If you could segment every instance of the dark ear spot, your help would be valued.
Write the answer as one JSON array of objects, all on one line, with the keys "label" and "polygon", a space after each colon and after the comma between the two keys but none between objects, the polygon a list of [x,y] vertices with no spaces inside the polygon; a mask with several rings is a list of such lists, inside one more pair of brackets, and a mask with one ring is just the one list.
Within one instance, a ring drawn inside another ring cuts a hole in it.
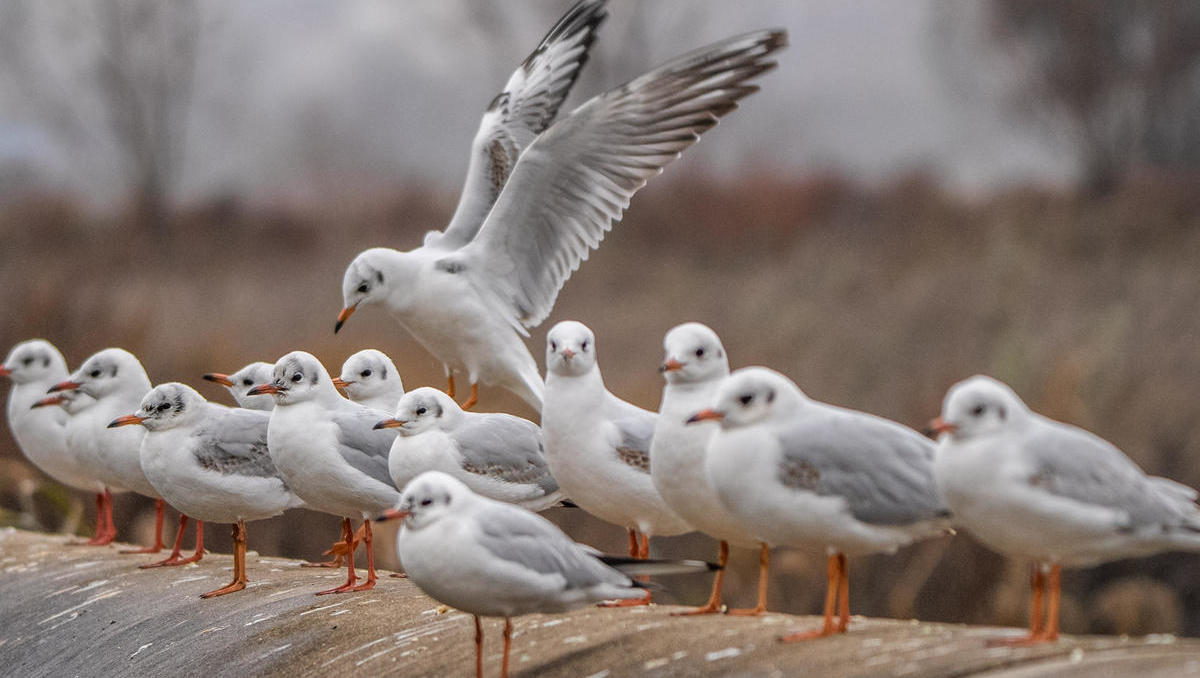
[{"label": "dark ear spot", "polygon": [[768,403],[772,403],[775,398],[775,392],[773,389],[768,391],[766,399]]},{"label": "dark ear spot", "polygon": [[1006,419],[1006,410],[1003,406],[999,406],[997,412],[998,410],[998,415],[1000,420],[1002,421]]},{"label": "dark ear spot", "polygon": [[313,385],[317,384],[319,377],[318,372],[314,371],[311,376],[310,380]]},{"label": "dark ear spot", "polygon": [[380,370],[381,378],[382,379],[386,380],[388,376],[388,371],[386,367],[386,365],[382,366],[381,366]]},{"label": "dark ear spot", "polygon": [[115,364],[112,369],[111,375],[112,377],[116,377],[118,372],[118,368]]},{"label": "dark ear spot", "polygon": [[384,279],[382,272],[378,271],[376,271],[376,277],[377,281],[381,284],[383,283]]},{"label": "dark ear spot", "polygon": [[440,418],[443,414],[443,407],[439,404],[435,404],[436,410],[435,416]]},{"label": "dark ear spot", "polygon": [[45,357],[43,360],[43,366],[45,367],[49,367],[51,362],[49,358]]},{"label": "dark ear spot", "polygon": [[448,494],[444,494],[443,497],[443,503],[448,506],[451,502],[451,496]]}]

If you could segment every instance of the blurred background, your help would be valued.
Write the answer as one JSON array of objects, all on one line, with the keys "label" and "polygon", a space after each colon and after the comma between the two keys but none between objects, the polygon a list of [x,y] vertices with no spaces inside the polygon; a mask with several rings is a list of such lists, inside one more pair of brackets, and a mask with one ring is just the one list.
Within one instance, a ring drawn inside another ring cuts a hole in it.
[{"label": "blurred background", "polygon": [[[662,336],[674,324],[699,319],[721,333],[734,367],[764,363],[791,375],[811,396],[921,426],[937,413],[948,385],[981,371],[1006,380],[1038,411],[1086,427],[1117,444],[1148,471],[1200,486],[1200,5],[1183,1],[755,2],[612,0],[608,19],[564,111],[678,53],[750,29],[786,26],[792,43],[758,93],[635,197],[626,217],[562,290],[552,317],[529,340],[536,357],[550,325],[572,317],[593,327],[608,387],[641,406],[657,407]],[[103,346],[123,346],[140,356],[153,381],[184,380],[219,402],[231,402],[223,389],[198,378],[304,347],[335,371],[353,351],[376,346],[394,357],[409,387],[444,384],[439,365],[378,308],[360,313],[335,337],[342,271],[355,253],[369,246],[415,247],[427,229],[444,227],[454,207],[478,117],[511,72],[569,4],[566,0],[291,1],[6,0],[0,17],[0,350],[35,335],[54,341],[74,366]],[[1025,624],[1028,572],[961,536],[919,544],[895,556],[853,559],[855,613],[975,623]],[[1169,554],[1067,573],[1062,617],[1065,631],[1200,634],[1200,572],[1196,555]],[[6,525],[83,533],[90,529],[92,502],[42,477],[4,434],[0,439],[0,505]],[[316,558],[338,532],[335,517],[298,512],[252,526],[250,547],[264,554]],[[778,551],[772,568],[771,609],[817,612],[824,594],[823,561]],[[557,508],[548,514],[577,538],[613,552],[625,550],[625,532],[575,511]],[[122,494],[115,505],[123,539],[148,541],[153,511],[149,501]],[[750,604],[757,570],[754,553],[734,553],[728,603]],[[715,557],[715,543],[694,535],[656,541],[659,556]],[[537,415],[504,393],[484,388],[482,409]],[[708,581],[670,582],[672,600],[703,602]],[[206,540],[217,551],[229,551],[228,527],[213,525]],[[396,563],[389,529],[376,548],[385,566]]]}]

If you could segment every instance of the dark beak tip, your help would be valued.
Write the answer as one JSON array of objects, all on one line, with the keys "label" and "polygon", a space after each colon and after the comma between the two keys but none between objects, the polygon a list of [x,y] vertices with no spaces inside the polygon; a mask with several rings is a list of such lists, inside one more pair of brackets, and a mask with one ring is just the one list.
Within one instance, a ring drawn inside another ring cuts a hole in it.
[{"label": "dark beak tip", "polygon": [[344,325],[344,321],[343,320],[339,320],[335,322],[334,333],[337,334],[343,326]]},{"label": "dark beak tip", "polygon": [[372,426],[373,430],[379,430],[385,428],[385,426],[384,422],[379,422]]}]

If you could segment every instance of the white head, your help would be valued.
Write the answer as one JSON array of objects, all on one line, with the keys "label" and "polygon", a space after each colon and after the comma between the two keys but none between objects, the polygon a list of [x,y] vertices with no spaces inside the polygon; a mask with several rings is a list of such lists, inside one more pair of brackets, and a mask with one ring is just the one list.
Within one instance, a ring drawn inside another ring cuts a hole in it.
[{"label": "white head", "polygon": [[664,361],[659,369],[664,375],[667,382],[673,384],[696,383],[725,378],[729,374],[728,359],[720,339],[712,329],[700,323],[690,322],[673,327],[664,337]]},{"label": "white head", "polygon": [[269,394],[275,398],[276,406],[293,404],[316,399],[337,400],[341,399],[328,373],[321,363],[312,354],[302,351],[293,351],[280,358],[273,366],[271,380],[267,383],[256,386],[247,393],[251,396]]},{"label": "white head", "polygon": [[392,279],[394,272],[394,261],[399,252],[388,248],[371,248],[358,254],[345,270],[343,281],[343,308],[338,317],[335,327],[335,334],[360,305],[368,305],[384,301],[395,283]]},{"label": "white head", "polygon": [[1027,421],[1030,415],[1029,409],[1009,386],[993,378],[982,375],[977,375],[952,385],[944,399],[941,416],[929,425],[934,432],[947,434],[956,439],[965,439],[1002,432]]},{"label": "white head", "polygon": [[477,496],[459,480],[445,473],[438,471],[428,471],[419,475],[407,484],[396,510],[388,513],[389,518],[403,518],[405,528],[411,530],[419,530],[435,524],[440,520],[476,500]]},{"label": "white head", "polygon": [[560,376],[578,376],[595,369],[597,363],[594,334],[588,327],[578,321],[563,321],[556,324],[547,334],[546,367],[548,371]]},{"label": "white head", "polygon": [[7,376],[15,384],[22,384],[40,382],[49,385],[62,381],[67,375],[66,363],[60,352],[50,342],[40,339],[34,339],[18,343],[10,351],[0,368],[0,376]]},{"label": "white head", "polygon": [[757,423],[784,419],[794,414],[794,407],[805,400],[803,392],[786,376],[764,367],[749,367],[734,371],[718,390],[713,407],[697,413],[689,419],[689,423],[706,420],[719,420],[723,429],[732,429]]},{"label": "white head", "polygon": [[375,428],[398,428],[401,435],[406,436],[414,435],[430,430],[447,428],[462,415],[462,410],[454,400],[440,390],[430,387],[421,387],[405,394],[398,402],[394,418],[385,419],[376,424]]},{"label": "white head", "polygon": [[239,406],[243,408],[265,411],[269,411],[274,407],[275,401],[270,395],[260,395],[254,396],[248,395],[248,391],[255,386],[267,383],[272,379],[273,365],[262,361],[252,363],[232,374],[210,373],[203,375],[204,379],[224,385],[232,395]]},{"label": "white head", "polygon": [[383,352],[373,349],[365,349],[350,356],[343,365],[340,376],[334,380],[335,385],[344,388],[350,399],[359,402],[366,400],[393,396],[392,406],[404,393],[402,381],[391,359]]},{"label": "white head", "polygon": [[159,431],[197,422],[201,419],[207,402],[203,396],[187,385],[175,382],[169,382],[154,387],[143,399],[138,410],[131,414],[120,417],[109,423],[108,428],[140,424],[150,431]]},{"label": "white head", "polygon": [[117,348],[107,348],[92,355],[65,381],[54,386],[50,391],[56,391],[77,389],[98,400],[115,395],[135,395],[140,397],[150,390],[151,386],[149,379],[143,367],[134,355],[127,351]]}]

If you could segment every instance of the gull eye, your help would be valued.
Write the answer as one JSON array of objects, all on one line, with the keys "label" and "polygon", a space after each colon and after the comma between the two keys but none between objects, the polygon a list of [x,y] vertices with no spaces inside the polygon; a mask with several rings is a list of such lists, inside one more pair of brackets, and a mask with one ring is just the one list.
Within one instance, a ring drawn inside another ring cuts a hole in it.
[{"label": "gull eye", "polygon": [[33,359],[28,357],[27,357],[22,360],[22,364],[26,366],[28,366],[32,363]]},{"label": "gull eye", "polygon": [[415,413],[419,416],[426,414],[427,410],[428,409],[422,406],[423,407],[418,407],[415,411]]},{"label": "gull eye", "polygon": [[552,340],[550,343],[550,347],[551,351],[557,351],[557,342]]},{"label": "gull eye", "polygon": [[754,394],[745,394],[738,398],[739,402],[743,405],[749,405],[754,399]]},{"label": "gull eye", "polygon": [[420,505],[424,507],[428,507],[429,506],[433,503],[432,499],[428,498],[424,498],[426,499],[421,500]]},{"label": "gull eye", "polygon": [[101,375],[101,371],[98,369],[94,369],[89,373],[91,378],[97,378]]},{"label": "gull eye", "polygon": [[254,385],[254,381],[252,379],[248,378],[244,378],[242,383],[244,384],[242,385],[249,387]]},{"label": "gull eye", "polygon": [[581,351],[586,352],[588,348],[588,340],[585,339],[581,344]]},{"label": "gull eye", "polygon": [[705,352],[703,348],[699,348],[695,350],[695,355],[698,359],[699,358],[703,357]]},{"label": "gull eye", "polygon": [[367,378],[371,376],[372,372],[370,369],[365,369],[360,373],[360,377],[365,378]]},{"label": "gull eye", "polygon": [[159,412],[163,412],[167,411],[170,407],[171,406],[167,403],[163,403],[159,405],[158,405],[156,409]]},{"label": "gull eye", "polygon": [[985,411],[985,407],[981,404],[982,405],[977,405],[970,410],[970,415],[977,417],[982,415]]},{"label": "gull eye", "polygon": [[298,383],[303,380],[303,374],[299,372],[295,372],[291,378],[291,382]]},{"label": "gull eye", "polygon": [[366,294],[369,290],[369,285],[364,282],[357,287],[357,292],[361,294]]}]

